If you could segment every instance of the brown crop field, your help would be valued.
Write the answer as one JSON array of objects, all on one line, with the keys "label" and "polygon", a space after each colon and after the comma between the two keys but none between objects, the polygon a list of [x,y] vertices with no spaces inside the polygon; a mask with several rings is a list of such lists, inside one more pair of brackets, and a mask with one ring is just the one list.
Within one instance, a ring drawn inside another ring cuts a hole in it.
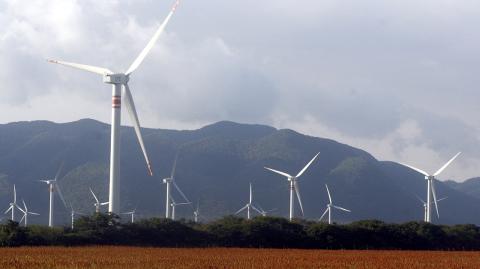
[{"label": "brown crop field", "polygon": [[108,269],[112,268],[137,269],[164,268],[397,268],[436,268],[480,268],[480,252],[451,252],[429,251],[335,251],[315,250],[241,249],[214,248],[198,249],[147,248],[125,247],[76,247],[72,248],[54,247],[23,247],[19,248],[0,248],[0,269],[29,269],[46,268],[50,269],[77,268],[97,268]]}]

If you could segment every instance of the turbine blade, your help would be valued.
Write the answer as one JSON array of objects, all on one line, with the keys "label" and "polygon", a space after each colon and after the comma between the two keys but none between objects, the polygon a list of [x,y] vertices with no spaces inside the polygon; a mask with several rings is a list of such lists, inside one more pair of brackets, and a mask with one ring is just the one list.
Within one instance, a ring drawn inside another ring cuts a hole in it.
[{"label": "turbine blade", "polygon": [[33,212],[28,212],[28,214],[34,215],[38,215],[37,216],[41,214]]},{"label": "turbine blade", "polygon": [[100,203],[100,205],[108,205],[110,203],[108,202],[102,202],[104,203]]},{"label": "turbine blade", "polygon": [[174,186],[180,194],[185,201],[189,203],[190,203],[189,199],[186,196],[181,190],[175,182],[174,180],[173,182],[172,182]]},{"label": "turbine blade", "polygon": [[96,201],[97,205],[99,202],[99,201],[97,197],[94,193],[90,187],[89,189],[90,191]]},{"label": "turbine blade", "polygon": [[294,185],[296,194],[299,204],[302,214],[302,216],[304,216],[304,212],[302,203],[300,193],[299,187],[297,181],[294,181]]},{"label": "turbine blade", "polygon": [[68,207],[63,195],[63,194],[59,185],[57,181],[55,185],[56,189],[56,190],[65,208],[68,210]]},{"label": "turbine blade", "polygon": [[327,192],[329,199],[329,203],[332,204],[332,200],[331,195],[329,191],[329,189],[327,185],[328,184],[325,184],[327,191]]},{"label": "turbine blade", "polygon": [[426,202],[417,195],[415,193],[415,195],[419,201],[421,201],[424,205]]},{"label": "turbine blade", "polygon": [[25,214],[26,212],[26,211],[17,205],[15,207],[19,210]]},{"label": "turbine blade", "polygon": [[431,190],[433,195],[435,207],[437,215],[438,219],[439,218],[439,214],[438,205],[437,201],[435,188],[434,183],[435,179],[433,179],[431,183]]},{"label": "turbine blade", "polygon": [[23,199],[22,202],[24,206],[25,212],[28,212],[28,209],[25,202],[24,201]]},{"label": "turbine blade", "polygon": [[124,89],[124,95],[125,105],[127,109],[132,122],[133,122],[133,126],[139,143],[143,153],[145,159],[147,164],[147,166],[150,176],[153,176],[153,174],[150,162],[146,151],[141,133],[139,119],[138,121],[138,117],[133,100],[128,84],[124,84],[123,91]]},{"label": "turbine blade", "polygon": [[460,152],[459,152],[453,157],[445,164],[436,172],[433,175],[433,176],[437,176],[438,175],[454,160],[462,153]]},{"label": "turbine blade", "polygon": [[170,177],[173,181],[175,173],[176,169],[177,162],[178,156],[178,151],[177,151],[174,162],[171,173],[171,177]]},{"label": "turbine blade", "polygon": [[327,208],[324,212],[319,219],[319,221],[321,221],[328,211],[329,209],[327,206]]},{"label": "turbine blade", "polygon": [[284,172],[279,171],[271,168],[265,167],[264,168],[273,172],[279,174],[288,178],[291,178],[292,176]]},{"label": "turbine blade", "polygon": [[17,201],[16,196],[16,188],[15,184],[13,185],[14,191],[14,202],[16,205],[16,199]]},{"label": "turbine blade", "polygon": [[428,176],[430,175],[426,172],[420,169],[413,166],[411,166],[407,164],[402,163],[398,163],[400,164],[407,167],[420,173],[426,176]]},{"label": "turbine blade", "polygon": [[20,223],[25,219],[26,215],[25,213],[21,219],[20,219],[19,223]]},{"label": "turbine blade", "polygon": [[438,199],[437,202],[439,202],[448,198],[449,197],[445,197]]},{"label": "turbine blade", "polygon": [[249,187],[249,202],[251,205],[252,201],[252,186],[250,182]]},{"label": "turbine blade", "polygon": [[114,73],[108,69],[100,67],[93,66],[82,64],[67,62],[63,61],[51,60],[47,60],[48,62],[62,65],[74,68],[79,69],[90,72],[102,75],[109,75]]},{"label": "turbine blade", "polygon": [[125,73],[128,75],[130,74],[138,68],[150,51],[153,47],[160,36],[163,32],[167,24],[174,13],[180,1],[178,0],[177,0],[169,13],[166,18],[157,30],[151,39],[146,46],[134,61]]},{"label": "turbine blade", "polygon": [[348,212],[352,212],[350,210],[337,206],[333,205],[334,208]]},{"label": "turbine blade", "polygon": [[13,206],[14,205],[11,206],[3,213],[6,214],[11,210],[12,210]]},{"label": "turbine blade", "polygon": [[300,177],[308,168],[318,156],[320,153],[319,151],[306,165],[296,176],[296,178]]},{"label": "turbine blade", "polygon": [[55,176],[54,180],[57,181],[58,178],[64,165],[64,161],[62,161],[61,165],[60,165],[58,170]]},{"label": "turbine blade", "polygon": [[257,213],[262,214],[262,213],[263,212],[258,209],[253,205],[250,206],[257,212]]},{"label": "turbine blade", "polygon": [[245,205],[245,206],[238,210],[234,215],[236,215],[243,211],[244,210],[249,206],[247,205]]}]

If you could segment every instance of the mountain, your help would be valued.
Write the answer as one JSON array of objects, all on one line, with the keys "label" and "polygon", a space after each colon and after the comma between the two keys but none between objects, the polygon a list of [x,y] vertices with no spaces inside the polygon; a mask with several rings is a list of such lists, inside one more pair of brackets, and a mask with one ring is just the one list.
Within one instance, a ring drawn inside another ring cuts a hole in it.
[{"label": "mountain", "polygon": [[476,177],[478,178],[473,178],[466,180],[463,182],[458,182],[450,180],[449,181],[445,181],[445,184],[452,188],[476,198],[480,199],[480,177]]},{"label": "mountain", "polygon": [[[328,184],[335,204],[352,210],[352,213],[333,211],[334,221],[343,222],[364,219],[379,219],[390,222],[400,222],[423,219],[423,206],[414,195],[425,196],[426,184],[423,176],[396,163],[378,161],[367,152],[332,140],[304,135],[288,129],[277,129],[267,126],[235,123],[223,121],[195,130],[184,130],[142,129],[154,171],[154,177],[148,176],[146,167],[132,127],[121,127],[121,207],[126,211],[138,206],[138,213],[144,217],[164,215],[165,186],[161,180],[169,175],[175,156],[178,152],[176,181],[195,206],[199,203],[201,212],[205,219],[214,219],[226,214],[232,214],[247,202],[249,181],[253,184],[254,202],[266,210],[275,208],[274,215],[288,216],[288,202],[289,192],[287,179],[263,169],[266,166],[295,174],[319,151],[319,157],[300,179],[299,183],[305,212],[305,218],[316,219],[323,213],[328,200],[324,184]],[[0,205],[7,206],[11,199],[13,184],[17,186],[18,196],[26,200],[30,210],[41,213],[41,217],[30,217],[29,222],[47,223],[48,195],[47,187],[36,180],[54,177],[59,167],[64,163],[59,179],[59,184],[68,203],[78,210],[92,213],[94,200],[88,189],[92,188],[101,200],[108,201],[108,185],[110,129],[109,125],[89,119],[59,124],[46,121],[19,122],[0,125]],[[449,196],[440,206],[440,219],[433,218],[436,223],[480,223],[480,217],[470,212],[478,212],[480,200],[447,183],[437,182],[436,187],[439,196]],[[55,204],[57,222],[65,223],[69,221],[69,213],[57,198]],[[177,207],[176,215],[180,217],[193,218],[192,206]],[[175,199],[180,200],[179,193],[173,192]],[[300,212],[297,204],[295,210],[298,217]]]}]

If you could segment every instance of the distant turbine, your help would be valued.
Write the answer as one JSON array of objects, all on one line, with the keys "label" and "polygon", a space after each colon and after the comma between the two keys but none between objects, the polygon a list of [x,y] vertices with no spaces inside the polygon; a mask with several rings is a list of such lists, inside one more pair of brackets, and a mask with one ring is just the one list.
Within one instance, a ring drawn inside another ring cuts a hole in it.
[{"label": "distant turbine", "polygon": [[131,223],[134,223],[135,219],[135,216],[137,207],[134,207],[136,208],[131,211],[122,213],[120,214],[125,215],[130,215],[131,217]]},{"label": "distant turbine", "polygon": [[264,167],[264,168],[280,175],[285,176],[290,183],[290,200],[289,217],[290,221],[293,219],[294,215],[294,193],[295,191],[297,197],[302,214],[303,215],[304,214],[301,199],[299,188],[297,182],[298,178],[302,175],[313,162],[317,157],[320,153],[319,151],[306,166],[295,176],[291,176],[290,174],[273,169],[266,167]]},{"label": "distant turbine", "polygon": [[[424,222],[428,221],[427,220],[427,203],[422,199],[418,196],[416,196],[419,201],[423,204],[424,212]],[[447,199],[447,197],[444,197],[437,200],[437,202],[439,202],[443,200]]]},{"label": "distant turbine", "polygon": [[14,193],[13,200],[14,201],[9,204],[11,206],[3,213],[6,214],[10,211],[11,211],[11,220],[14,221],[15,221],[15,208],[20,209],[20,208],[16,203],[16,188],[14,183],[13,188],[13,195]]},{"label": "distant turbine", "polygon": [[264,217],[266,217],[268,213],[278,210],[276,208],[268,210],[264,210],[260,205],[257,205],[261,212],[260,214]]},{"label": "distant turbine", "polygon": [[174,199],[173,198],[172,196],[171,198],[171,202],[172,212],[171,219],[174,220],[175,220],[175,210],[177,206],[185,205],[189,205],[192,203],[188,201],[189,202],[176,203]]},{"label": "distant turbine", "polygon": [[238,210],[235,214],[236,215],[240,213],[246,209],[247,211],[247,219],[250,220],[251,218],[251,209],[255,210],[256,211],[260,214],[261,214],[261,211],[254,206],[253,207],[252,200],[253,199],[252,186],[250,182],[249,187],[249,201],[245,206]]},{"label": "distant turbine", "polygon": [[24,221],[24,227],[27,227],[28,219],[28,215],[40,215],[40,214],[33,212],[28,211],[28,209],[24,201],[22,200],[23,205],[24,207],[23,209],[19,207],[18,209],[24,214],[20,221],[19,222],[21,223],[23,219]]},{"label": "distant turbine", "polygon": [[75,211],[72,205],[70,203],[71,213],[71,228],[73,231],[74,227],[75,215],[87,215],[83,213],[78,211]]},{"label": "distant turbine", "polygon": [[63,166],[63,162],[57,172],[54,179],[50,180],[40,180],[38,181],[43,182],[48,185],[49,193],[49,227],[53,227],[54,223],[54,215],[53,217],[54,211],[54,193],[56,190],[63,203],[65,207],[67,207],[61,191],[57,181],[58,177],[59,176]]},{"label": "distant turbine", "polygon": [[435,188],[434,184],[435,180],[435,177],[439,175],[447,166],[461,154],[461,152],[458,152],[455,156],[451,158],[451,159],[432,175],[431,175],[424,171],[415,167],[406,164],[400,163],[401,164],[414,170],[424,175],[426,180],[427,180],[427,213],[426,222],[429,223],[431,222],[431,213],[432,195],[433,193],[433,198],[437,215],[437,217],[439,217],[439,213],[436,196]]},{"label": "distant turbine", "polygon": [[105,68],[81,64],[53,60],[49,60],[49,62],[63,65],[99,74],[103,76],[103,81],[108,84],[112,84],[112,101],[111,136],[110,169],[109,196],[109,212],[118,214],[120,210],[120,133],[119,131],[121,115],[121,105],[122,87],[123,89],[124,101],[130,117],[146,162],[148,171],[151,177],[153,174],[151,166],[144,144],[140,129],[140,124],[128,83],[130,76],[140,65],[146,57],[164,30],[171,17],[179,4],[179,0],[177,0],[164,21],[160,26],[146,46],[130,66],[125,73],[116,73]]},{"label": "distant turbine", "polygon": [[[173,215],[174,215],[173,211],[172,200],[173,202],[171,185],[173,185],[177,191],[182,197],[187,204],[191,204],[191,203],[184,193],[181,190],[175,181],[175,173],[177,164],[178,154],[177,154],[174,161],[170,177],[168,178],[163,179],[163,181],[166,185],[166,203],[165,218],[169,218],[174,219]],[[170,212],[170,209],[172,209],[172,212]]]},{"label": "distant turbine", "polygon": [[198,223],[198,221],[201,216],[200,217],[199,205],[199,201],[197,201],[197,204],[196,209],[193,213],[194,215],[194,222],[197,223]]},{"label": "distant turbine", "polygon": [[320,222],[328,211],[328,224],[332,224],[332,220],[331,215],[332,207],[334,208],[348,212],[352,212],[350,210],[337,206],[333,204],[331,196],[327,185],[325,184],[327,192],[329,198],[329,202],[325,211],[320,218],[319,220]]},{"label": "distant turbine", "polygon": [[99,202],[98,198],[97,197],[91,188],[89,188],[91,193],[93,196],[96,202],[94,204],[95,208],[95,212],[98,213],[100,213],[100,207],[104,205],[108,205],[110,203],[108,202]]}]

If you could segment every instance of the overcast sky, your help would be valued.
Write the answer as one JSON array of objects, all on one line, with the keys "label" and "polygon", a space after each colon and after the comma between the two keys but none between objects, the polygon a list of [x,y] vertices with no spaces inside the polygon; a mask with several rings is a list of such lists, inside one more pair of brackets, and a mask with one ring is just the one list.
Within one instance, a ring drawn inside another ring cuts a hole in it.
[{"label": "overcast sky", "polygon": [[[140,68],[132,75],[130,84],[142,125],[146,127],[176,129],[191,129],[222,120],[267,124],[279,128],[290,128],[309,135],[329,138],[367,150],[379,159],[405,162],[433,172],[458,151],[464,154],[439,178],[461,180],[480,175],[479,69],[480,57],[480,0],[401,0],[395,1],[373,0],[264,0],[260,1],[184,0],[160,40]],[[168,13],[174,0],[0,0],[0,123],[24,120],[46,120],[66,122],[90,117],[105,122],[110,122],[111,89],[96,75],[49,64],[44,59],[51,58],[107,67],[115,71],[125,71],[147,42]],[[124,113],[123,124],[130,124]]]}]

